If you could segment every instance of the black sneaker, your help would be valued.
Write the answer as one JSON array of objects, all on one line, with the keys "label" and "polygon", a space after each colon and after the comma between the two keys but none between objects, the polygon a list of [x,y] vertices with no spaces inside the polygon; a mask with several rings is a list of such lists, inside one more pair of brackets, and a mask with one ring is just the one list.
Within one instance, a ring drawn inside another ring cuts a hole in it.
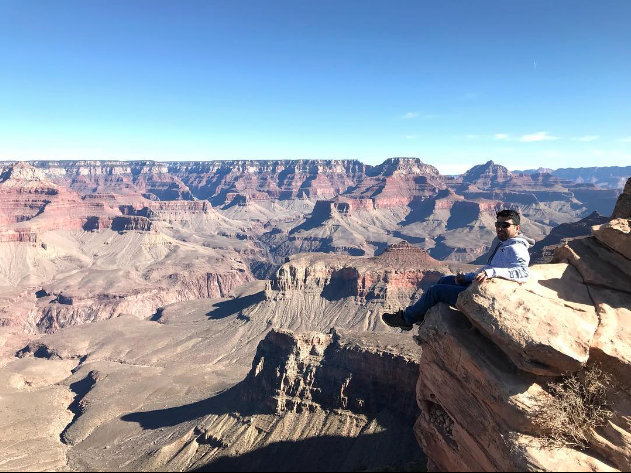
[{"label": "black sneaker", "polygon": [[382,320],[389,326],[397,328],[400,328],[405,331],[409,331],[413,328],[413,324],[408,324],[405,320],[403,314],[404,314],[403,309],[395,313],[384,313],[382,316]]}]

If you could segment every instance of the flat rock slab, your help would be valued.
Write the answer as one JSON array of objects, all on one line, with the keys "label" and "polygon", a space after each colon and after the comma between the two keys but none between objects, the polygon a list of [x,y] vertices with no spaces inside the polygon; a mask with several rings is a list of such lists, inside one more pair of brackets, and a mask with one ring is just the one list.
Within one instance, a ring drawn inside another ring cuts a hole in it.
[{"label": "flat rock slab", "polygon": [[556,376],[578,371],[583,368],[589,357],[590,346],[598,325],[598,317],[586,287],[577,271],[567,264],[535,266],[531,267],[531,280],[524,285],[501,279],[494,279],[481,284],[475,284],[460,295],[457,306],[479,330],[501,349],[519,369],[541,376]]},{"label": "flat rock slab", "polygon": [[593,227],[592,233],[595,238],[609,247],[631,260],[631,221],[626,219],[616,219],[606,224]]}]

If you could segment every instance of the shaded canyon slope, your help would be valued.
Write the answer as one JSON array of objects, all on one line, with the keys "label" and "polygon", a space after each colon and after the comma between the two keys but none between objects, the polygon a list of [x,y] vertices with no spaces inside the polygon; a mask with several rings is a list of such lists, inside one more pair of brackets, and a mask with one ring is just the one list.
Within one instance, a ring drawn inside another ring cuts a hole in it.
[{"label": "shaded canyon slope", "polygon": [[582,238],[590,236],[592,227],[606,223],[611,219],[607,216],[602,216],[597,211],[587,217],[577,222],[562,224],[557,227],[553,228],[548,236],[538,242],[531,250],[531,264],[543,264],[551,262],[557,248],[563,244],[575,238]]}]

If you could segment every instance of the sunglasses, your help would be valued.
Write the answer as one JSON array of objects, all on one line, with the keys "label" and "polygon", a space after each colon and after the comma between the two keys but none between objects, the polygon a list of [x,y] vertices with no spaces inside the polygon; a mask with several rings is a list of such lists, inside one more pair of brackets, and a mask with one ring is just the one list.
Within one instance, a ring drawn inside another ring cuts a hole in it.
[{"label": "sunglasses", "polygon": [[500,228],[507,229],[512,226],[516,226],[515,224],[507,222],[495,222],[495,226],[496,228]]}]

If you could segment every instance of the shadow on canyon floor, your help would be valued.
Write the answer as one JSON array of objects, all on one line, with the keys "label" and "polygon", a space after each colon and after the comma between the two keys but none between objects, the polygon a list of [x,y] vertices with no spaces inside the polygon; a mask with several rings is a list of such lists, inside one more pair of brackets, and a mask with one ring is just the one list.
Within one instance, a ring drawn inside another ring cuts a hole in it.
[{"label": "shadow on canyon floor", "polygon": [[248,308],[264,301],[266,296],[264,291],[243,297],[232,299],[220,302],[214,305],[214,309],[206,314],[212,320],[220,320],[239,313]]},{"label": "shadow on canyon floor", "polygon": [[221,415],[237,412],[245,417],[258,414],[270,414],[274,412],[262,403],[252,402],[245,402],[241,401],[241,382],[235,386],[210,398],[205,399],[191,404],[151,411],[130,413],[121,417],[121,421],[138,423],[144,429],[153,430],[166,427],[170,427],[193,420],[202,418],[209,415]]}]

